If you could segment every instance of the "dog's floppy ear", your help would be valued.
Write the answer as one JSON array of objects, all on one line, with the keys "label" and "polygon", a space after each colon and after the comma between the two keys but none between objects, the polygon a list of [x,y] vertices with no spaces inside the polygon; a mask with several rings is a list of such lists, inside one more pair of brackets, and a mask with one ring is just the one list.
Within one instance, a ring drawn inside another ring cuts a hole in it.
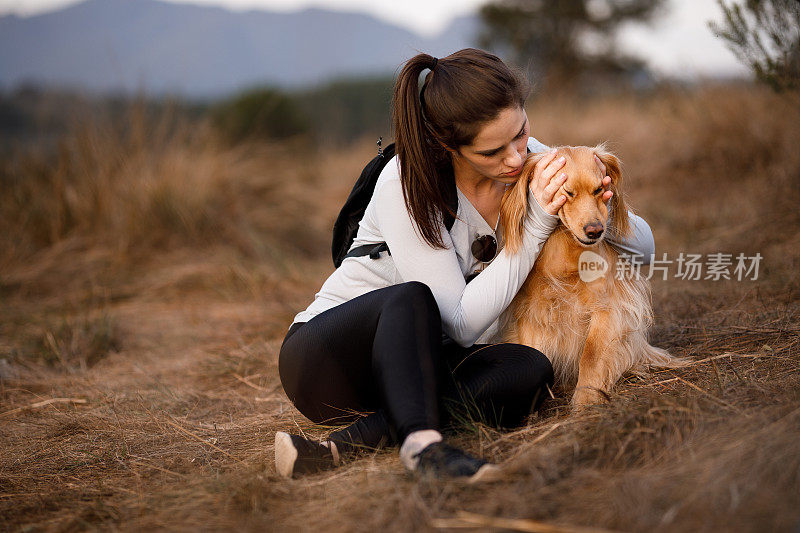
[{"label": "dog's floppy ear", "polygon": [[623,191],[623,178],[620,161],[613,153],[607,150],[605,144],[601,144],[594,147],[594,151],[605,166],[607,175],[612,178],[610,190],[614,193],[609,202],[609,208],[611,217],[610,230],[612,235],[617,237],[629,235],[630,229],[628,210],[625,203]]},{"label": "dog's floppy ear", "polygon": [[500,217],[505,242],[505,246],[509,253],[514,253],[521,247],[524,221],[528,205],[528,185],[532,177],[535,164],[547,154],[545,153],[528,154],[519,178],[513,185],[506,190],[502,199]]}]

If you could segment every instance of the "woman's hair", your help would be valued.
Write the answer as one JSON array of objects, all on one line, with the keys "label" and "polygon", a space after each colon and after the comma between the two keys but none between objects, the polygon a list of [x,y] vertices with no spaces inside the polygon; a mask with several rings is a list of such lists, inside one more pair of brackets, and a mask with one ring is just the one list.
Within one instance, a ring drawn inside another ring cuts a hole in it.
[{"label": "woman's hair", "polygon": [[[444,247],[438,225],[443,213],[450,211],[445,200],[449,184],[444,180],[452,178],[451,156],[445,148],[456,150],[463,146],[471,144],[483,125],[497,117],[502,110],[516,106],[523,108],[529,92],[528,82],[523,76],[513,71],[495,55],[477,49],[467,48],[437,60],[428,54],[419,54],[410,59],[403,67],[394,86],[392,107],[393,125],[405,203],[423,238],[433,247],[440,248]],[[426,75],[421,91],[418,87],[420,74],[426,69],[433,69]]]}]

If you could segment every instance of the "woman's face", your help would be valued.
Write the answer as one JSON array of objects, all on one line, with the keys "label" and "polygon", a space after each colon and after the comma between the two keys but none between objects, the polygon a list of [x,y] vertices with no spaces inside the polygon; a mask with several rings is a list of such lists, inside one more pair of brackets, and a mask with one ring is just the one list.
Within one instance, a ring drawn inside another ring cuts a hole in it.
[{"label": "woman's face", "polygon": [[453,155],[453,163],[455,172],[466,177],[479,178],[487,178],[505,183],[515,183],[521,173],[522,167],[527,155],[527,145],[530,129],[529,121],[525,110],[517,106],[503,109],[497,117],[483,126],[470,145],[461,147]]}]

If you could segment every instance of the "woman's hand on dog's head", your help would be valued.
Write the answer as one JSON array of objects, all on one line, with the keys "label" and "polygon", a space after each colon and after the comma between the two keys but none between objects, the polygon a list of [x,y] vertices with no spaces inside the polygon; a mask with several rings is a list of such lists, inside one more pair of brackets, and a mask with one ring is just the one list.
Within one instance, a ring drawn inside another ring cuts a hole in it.
[{"label": "woman's hand on dog's head", "polygon": [[[566,163],[565,156],[557,157],[559,150],[553,149],[535,163],[533,172],[529,185],[531,191],[539,204],[549,214],[556,215],[568,198],[564,194],[557,195],[557,191],[567,181],[567,174],[563,172],[559,173]],[[602,184],[605,190],[602,197],[603,202],[608,203],[614,194],[610,189],[612,178],[606,174],[607,170],[605,165],[596,154],[594,158],[603,177]]]},{"label": "woman's hand on dog's head", "polygon": [[606,203],[610,200],[614,193],[610,190],[611,178],[610,176],[606,175],[606,166],[595,153],[594,158],[601,172],[601,175],[605,176],[602,181],[602,186],[606,189],[602,196],[602,200]]},{"label": "woman's hand on dog's head", "polygon": [[529,184],[530,190],[541,207],[548,213],[555,216],[566,201],[567,197],[563,194],[556,196],[556,192],[563,185],[567,178],[566,173],[557,173],[566,164],[566,158],[562,156],[556,159],[557,151],[555,148],[535,163],[532,177]]}]

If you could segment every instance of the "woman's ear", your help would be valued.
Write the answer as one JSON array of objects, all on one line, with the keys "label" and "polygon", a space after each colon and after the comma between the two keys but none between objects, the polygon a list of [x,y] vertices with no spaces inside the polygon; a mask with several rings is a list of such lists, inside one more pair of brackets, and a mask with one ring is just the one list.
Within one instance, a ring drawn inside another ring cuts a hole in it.
[{"label": "woman's ear", "polygon": [[509,253],[514,253],[521,247],[524,221],[528,205],[528,187],[535,165],[546,153],[528,155],[519,178],[515,183],[506,190],[502,199],[500,217],[506,247]]},{"label": "woman's ear", "polygon": [[608,204],[611,215],[611,234],[618,237],[629,235],[630,229],[628,210],[624,201],[623,186],[623,176],[619,159],[612,153],[606,149],[605,144],[600,144],[594,148],[594,151],[606,168],[606,174],[612,178],[610,190],[614,193]]}]

